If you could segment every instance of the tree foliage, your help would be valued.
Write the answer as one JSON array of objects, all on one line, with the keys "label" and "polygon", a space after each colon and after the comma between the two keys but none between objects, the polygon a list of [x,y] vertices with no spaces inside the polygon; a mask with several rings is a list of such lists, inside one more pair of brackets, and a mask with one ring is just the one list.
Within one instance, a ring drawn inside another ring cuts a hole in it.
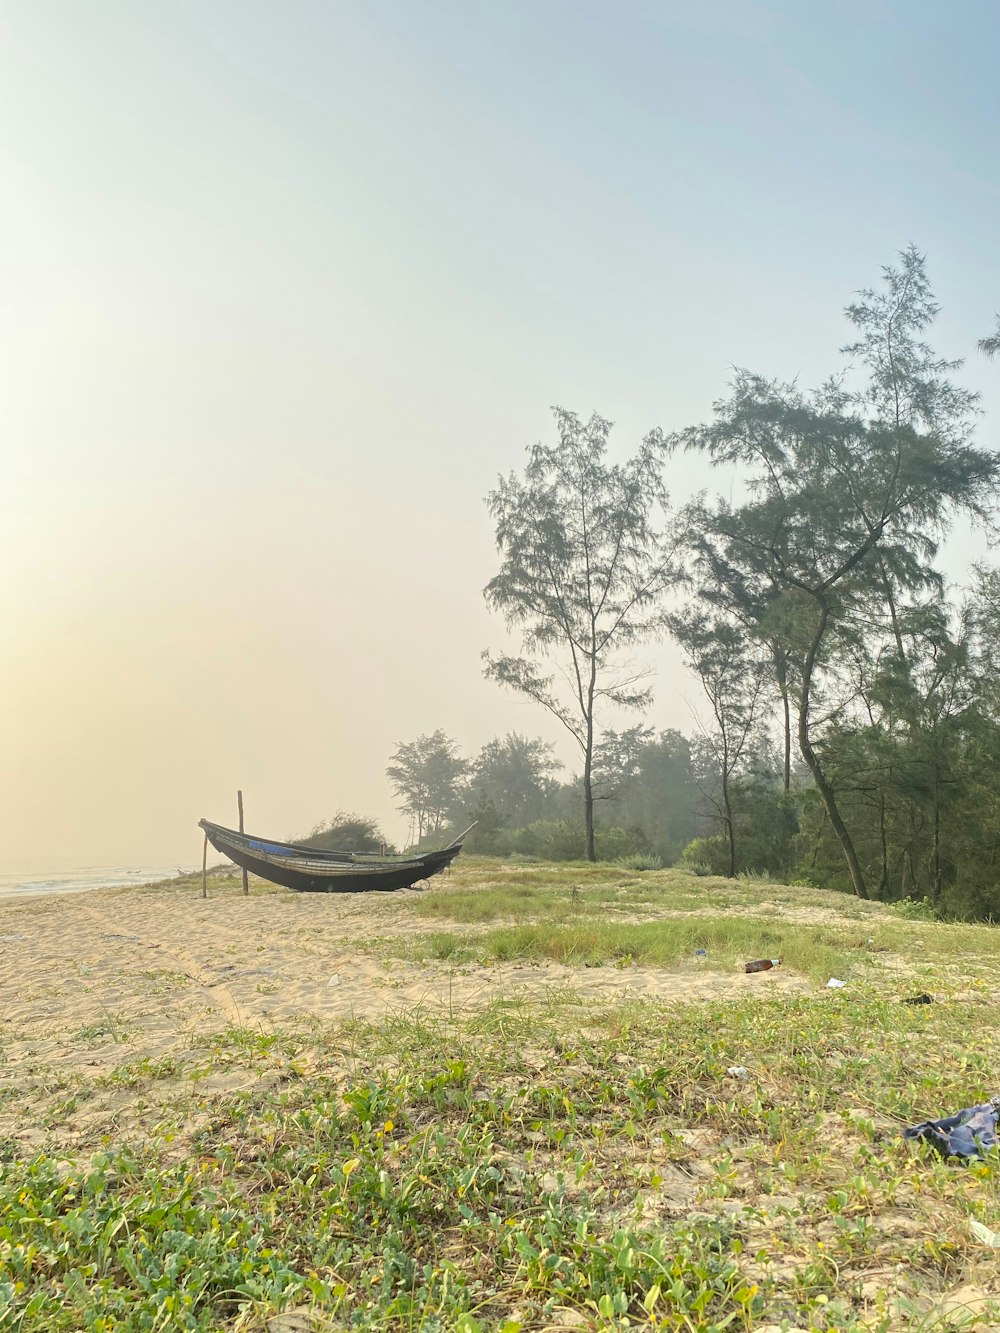
[{"label": "tree foliage", "polygon": [[853,358],[852,373],[833,378],[812,394],[743,370],[736,372],[731,397],[716,405],[714,422],[682,432],[674,443],[704,452],[715,463],[738,469],[747,497],[735,505],[725,498],[697,502],[685,515],[692,581],[711,589],[713,600],[748,607],[760,637],[783,646],[794,675],[798,742],[859,896],[869,896],[866,876],[826,764],[826,737],[857,704],[857,688],[847,669],[853,643],[890,634],[903,671],[907,670],[900,603],[940,595],[941,578],[933,563],[939,539],[957,514],[986,520],[992,512],[998,475],[997,458],[969,443],[975,397],[951,382],[956,364],[937,357],[921,337],[936,313],[922,257],[912,248],[901,254],[899,268],[885,268],[880,289],[864,291],[846,313],[857,334],[845,352]]},{"label": "tree foliage", "polygon": [[331,850],[367,853],[391,852],[395,849],[386,841],[377,820],[351,812],[338,811],[332,818],[317,825],[308,836],[299,840],[301,845]]},{"label": "tree foliage", "polygon": [[461,805],[469,762],[459,754],[456,742],[439,729],[429,735],[421,735],[414,741],[397,745],[386,771],[395,794],[400,798],[399,810],[410,818],[411,841],[420,842],[426,835],[438,833],[449,821],[451,814]]},{"label": "tree foliage", "polygon": [[670,618],[672,632],[685,651],[687,664],[700,681],[710,709],[711,723],[706,732],[706,749],[716,783],[706,791],[707,799],[715,806],[728,848],[726,875],[734,877],[737,869],[736,825],[734,815],[733,782],[749,756],[754,739],[761,733],[761,703],[772,665],[759,640],[746,633],[739,621],[718,615],[711,617],[690,605]]},{"label": "tree foliage", "polygon": [[992,358],[1000,354],[1000,316],[998,316],[994,333],[980,340],[978,344],[979,350],[985,355]]},{"label": "tree foliage", "polygon": [[529,738],[512,731],[502,738],[495,738],[482,747],[471,768],[471,785],[481,798],[491,803],[494,811],[502,826],[520,827],[544,816],[546,799],[554,787],[553,775],[563,766],[554,755],[552,745],[539,738]]},{"label": "tree foliage", "polygon": [[593,770],[594,749],[605,708],[638,709],[650,702],[642,671],[623,654],[660,631],[662,597],[674,574],[670,550],[655,522],[667,499],[662,475],[667,445],[656,429],[646,436],[635,456],[624,464],[611,464],[605,459],[611,423],[595,415],[584,424],[575,414],[556,408],[557,443],[531,446],[523,477],[511,473],[486,497],[501,558],[500,570],[483,591],[487,601],[521,637],[521,655],[484,653],[486,677],[534,700],[555,716],[575,739],[583,760],[583,794],[587,857],[595,860]]},{"label": "tree foliage", "polygon": [[[937,310],[922,256],[911,246],[845,309],[851,330],[839,370],[813,390],[739,368],[710,420],[669,438],[652,431],[630,462],[612,466],[607,457],[609,422],[556,410],[558,441],[531,449],[524,473],[503,478],[488,499],[502,563],[484,595],[522,640],[518,654],[485,655],[487,676],[533,699],[558,718],[577,744],[583,770],[561,780],[549,745],[514,733],[487,743],[470,766],[441,731],[398,750],[391,772],[416,828],[430,828],[472,809],[484,851],[558,858],[642,855],[712,873],[759,871],[887,900],[926,899],[943,916],[1000,917],[1000,570],[976,566],[966,589],[948,586],[938,546],[953,531],[979,523],[992,537],[1000,460],[974,440],[977,399],[957,380],[960,364],[936,354],[928,338]],[[624,726],[617,710],[644,710],[651,692],[630,653],[665,626],[672,630],[705,691],[707,724],[702,735],[654,732],[644,716]],[[722,487],[696,497],[664,531],[666,462],[673,449],[696,450],[725,473]],[[680,575],[684,602],[665,615],[665,597]],[[988,356],[1000,353],[1000,324],[979,346]]]}]

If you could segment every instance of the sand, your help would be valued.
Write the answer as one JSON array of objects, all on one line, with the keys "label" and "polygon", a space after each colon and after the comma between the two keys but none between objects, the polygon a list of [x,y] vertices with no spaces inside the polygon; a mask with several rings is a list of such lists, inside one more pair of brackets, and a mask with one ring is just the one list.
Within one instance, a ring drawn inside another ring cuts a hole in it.
[{"label": "sand", "polygon": [[[416,916],[422,890],[359,894],[288,893],[257,881],[245,898],[235,877],[202,898],[195,881],[0,901],[0,1140],[15,1140],[22,1148],[92,1149],[117,1134],[147,1134],[160,1112],[197,1101],[206,1114],[214,1097],[254,1085],[262,1077],[288,1077],[288,1045],[260,1058],[252,1055],[253,1041],[280,1033],[297,1039],[296,1064],[313,1069],[309,1050],[323,1031],[345,1018],[372,1018],[416,1010],[436,1017],[458,1017],[497,1000],[605,1003],[653,997],[680,1002],[817,991],[816,983],[786,968],[752,975],[716,969],[693,957],[670,969],[645,966],[575,968],[551,962],[482,965],[395,960],[384,946],[394,938],[448,928],[449,923]],[[232,1062],[232,1039],[219,1045],[219,1034],[235,1028],[248,1035],[246,1058]]]},{"label": "sand", "polygon": [[[421,891],[358,895],[296,895],[257,885],[247,898],[233,881],[204,900],[193,883],[0,901],[0,1137],[42,1142],[45,1134],[30,1122],[51,1119],[62,1094],[102,1087],[122,1064],[171,1058],[188,1065],[209,1049],[213,1034],[235,1027],[263,1034],[279,1031],[303,1034],[342,1019],[415,1009],[448,1017],[502,999],[539,999],[572,988],[580,1002],[609,1002],[645,996],[682,1002],[817,989],[814,983],[785,969],[754,975],[712,971],[692,960],[676,967],[574,968],[551,962],[489,965],[410,962],[386,957],[377,941],[441,928],[413,913]],[[68,1128],[98,1130],[134,1097],[130,1088],[105,1088],[101,1097],[87,1096],[87,1116],[70,1108]],[[211,1071],[205,1075],[202,1091],[222,1091],[246,1081],[246,1071]]]}]

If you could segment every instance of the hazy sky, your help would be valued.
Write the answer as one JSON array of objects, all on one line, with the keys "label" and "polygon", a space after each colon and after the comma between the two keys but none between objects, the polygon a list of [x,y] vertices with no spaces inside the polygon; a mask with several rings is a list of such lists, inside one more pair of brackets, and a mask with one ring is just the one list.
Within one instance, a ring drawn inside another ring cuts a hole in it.
[{"label": "hazy sky", "polygon": [[[0,0],[0,727],[0,865],[199,860],[199,816],[235,821],[235,788],[244,788],[250,828],[277,836],[298,834],[341,807],[378,815],[401,835],[384,770],[394,743],[443,726],[470,751],[509,728],[557,739],[556,724],[480,679],[480,650],[504,641],[480,594],[497,563],[482,496],[550,427],[550,404],[612,417],[622,454],[654,423],[671,430],[706,417],[735,363],[813,384],[837,366],[845,303],[911,240],[926,252],[942,311],[934,342],[950,355],[971,355],[964,381],[984,393],[983,441],[1000,440],[1000,371],[973,353],[1000,306],[1000,112],[997,99],[1000,11],[994,0],[632,2],[584,0],[285,0]],[[688,727],[696,692],[669,647],[658,648],[653,725]],[[682,497],[702,480],[681,460],[669,484]]]}]

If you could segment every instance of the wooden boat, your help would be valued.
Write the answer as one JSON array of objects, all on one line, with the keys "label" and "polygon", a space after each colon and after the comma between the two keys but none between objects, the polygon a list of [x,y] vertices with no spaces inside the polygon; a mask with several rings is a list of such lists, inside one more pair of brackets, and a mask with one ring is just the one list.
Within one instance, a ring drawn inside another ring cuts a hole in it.
[{"label": "wooden boat", "polygon": [[346,892],[387,891],[407,887],[443,871],[460,853],[463,842],[473,825],[443,849],[411,856],[376,856],[359,853],[331,851],[244,834],[203,819],[198,822],[213,847],[241,867],[262,878],[297,891],[320,892]]}]

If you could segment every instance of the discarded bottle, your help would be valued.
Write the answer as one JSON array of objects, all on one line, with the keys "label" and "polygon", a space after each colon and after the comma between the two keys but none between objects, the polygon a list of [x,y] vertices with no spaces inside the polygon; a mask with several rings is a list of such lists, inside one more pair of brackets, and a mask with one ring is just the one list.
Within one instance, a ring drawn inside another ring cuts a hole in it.
[{"label": "discarded bottle", "polygon": [[745,968],[745,973],[753,973],[768,970],[781,964],[781,958],[775,959],[761,959],[746,963]]},{"label": "discarded bottle", "polygon": [[918,1005],[929,1004],[933,1002],[933,997],[927,993],[924,993],[903,999],[903,1004],[914,1005]]}]

